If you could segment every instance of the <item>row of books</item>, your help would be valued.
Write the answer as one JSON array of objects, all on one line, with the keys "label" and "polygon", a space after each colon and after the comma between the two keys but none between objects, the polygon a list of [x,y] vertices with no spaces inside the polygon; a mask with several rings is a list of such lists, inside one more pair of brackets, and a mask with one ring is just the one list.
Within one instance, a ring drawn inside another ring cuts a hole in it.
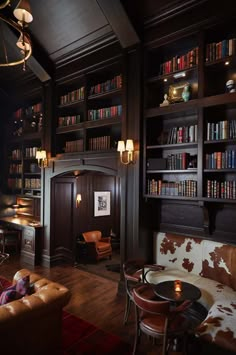
[{"label": "row of books", "polygon": [[93,86],[91,86],[89,93],[89,95],[94,95],[108,92],[113,90],[122,88],[122,75],[120,74],[118,75],[117,75],[111,79],[101,83],[99,83]]},{"label": "row of books", "polygon": [[65,145],[65,150],[64,148],[65,153],[80,152],[84,150],[84,141],[83,139],[79,139],[77,140],[71,141],[67,141]]},{"label": "row of books", "polygon": [[169,60],[165,62],[160,65],[160,75],[164,75],[172,73],[176,71],[181,70],[187,69],[193,66],[198,64],[198,47],[195,47],[186,53],[180,56],[175,56]]},{"label": "row of books", "polygon": [[21,174],[22,172],[22,164],[10,164],[9,169],[9,174]]},{"label": "row of books", "polygon": [[167,144],[190,143],[198,142],[197,141],[197,133],[198,135],[197,129],[197,125],[191,125],[189,126],[175,127],[171,128],[168,132],[167,140]]},{"label": "row of books", "polygon": [[147,191],[149,195],[153,195],[162,196],[160,195],[169,196],[177,196],[192,197],[196,197],[197,195],[197,181],[193,180],[185,180],[177,182],[169,181],[165,181],[152,179],[147,181]]},{"label": "row of books", "polygon": [[208,198],[231,199],[235,200],[236,198],[236,180],[228,181],[227,181],[207,180],[207,196]]},{"label": "row of books", "polygon": [[110,149],[111,136],[102,136],[102,137],[98,137],[92,138],[89,139],[88,149],[91,150],[106,150]]},{"label": "row of books", "polygon": [[117,106],[106,107],[108,108],[94,109],[88,110],[88,120],[95,120],[120,116],[122,115],[122,105],[115,105]]},{"label": "row of books", "polygon": [[81,117],[78,113],[78,115],[68,116],[59,117],[58,120],[58,127],[74,125],[80,123],[81,121]]},{"label": "row of books", "polygon": [[75,102],[76,101],[84,100],[84,96],[85,89],[84,87],[80,87],[61,96],[60,97],[60,105],[64,105]]},{"label": "row of books", "polygon": [[236,137],[236,120],[223,120],[225,121],[220,121],[215,123],[213,122],[208,122],[207,125],[207,141],[215,140],[228,139],[235,139]]},{"label": "row of books", "polygon": [[25,150],[25,158],[34,158],[36,157],[37,149],[38,151],[39,147],[26,147]]},{"label": "row of books", "polygon": [[22,179],[20,178],[8,178],[8,188],[13,189],[21,189],[22,187]]},{"label": "row of books", "polygon": [[11,159],[20,160],[22,157],[22,151],[19,149],[14,149],[13,151],[12,149],[11,155]]},{"label": "row of books", "polygon": [[16,119],[20,119],[24,117],[25,116],[29,116],[34,114],[35,113],[41,113],[42,111],[42,102],[40,102],[34,105],[30,106],[29,106],[25,108],[20,108],[16,111],[14,113],[14,118]]},{"label": "row of books", "polygon": [[37,178],[25,178],[24,184],[26,189],[40,189],[41,187],[41,179]]},{"label": "row of books", "polygon": [[214,42],[207,44],[206,49],[206,62],[214,61],[228,56],[232,56],[234,54],[235,48],[235,40],[234,38],[232,39],[225,39],[221,41],[217,42]]},{"label": "row of books", "polygon": [[197,158],[195,155],[194,157],[188,153],[184,152],[176,154],[169,154],[167,157],[167,169],[170,170],[183,170],[189,168],[197,168],[196,164],[195,162],[195,166],[193,166],[193,159],[196,163],[197,162]]},{"label": "row of books", "polygon": [[229,168],[235,169],[236,167],[236,151],[234,150],[228,150],[224,152],[215,152],[208,154],[206,154],[205,159],[205,165],[206,169],[231,169]]}]

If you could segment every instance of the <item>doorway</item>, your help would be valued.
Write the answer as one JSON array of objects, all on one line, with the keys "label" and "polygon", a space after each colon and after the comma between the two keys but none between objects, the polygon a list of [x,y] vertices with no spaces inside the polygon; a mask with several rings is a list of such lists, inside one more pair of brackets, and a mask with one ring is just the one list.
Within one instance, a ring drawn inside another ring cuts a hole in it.
[{"label": "doorway", "polygon": [[[52,218],[53,216],[52,230],[53,240],[57,250],[64,254],[75,266],[92,273],[99,274],[104,277],[110,278],[119,281],[120,277],[119,269],[120,263],[120,181],[119,177],[95,171],[84,170],[80,171],[67,172],[57,176],[52,179]],[[104,259],[97,261],[86,260],[81,253],[78,253],[78,242],[83,242],[82,233],[90,230],[100,230],[104,237],[110,236],[112,245],[112,260]],[[104,214],[101,207],[98,214],[97,212],[96,200],[100,195],[109,197],[109,200],[105,201],[108,205],[105,205]],[[76,196],[80,195],[80,202],[76,204]]]}]

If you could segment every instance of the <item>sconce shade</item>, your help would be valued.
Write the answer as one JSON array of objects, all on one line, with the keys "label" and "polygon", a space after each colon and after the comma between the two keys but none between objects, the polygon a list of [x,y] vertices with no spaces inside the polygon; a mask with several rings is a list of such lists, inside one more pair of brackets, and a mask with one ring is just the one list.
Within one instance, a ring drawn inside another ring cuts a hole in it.
[{"label": "sconce shade", "polygon": [[80,193],[79,192],[76,196],[76,207],[78,208],[79,205],[82,200],[82,197]]},{"label": "sconce shade", "polygon": [[41,150],[41,159],[43,160],[47,158],[46,154],[46,150]]},{"label": "sconce shade", "polygon": [[117,151],[122,152],[126,151],[125,150],[125,145],[124,141],[118,141]]},{"label": "sconce shade", "polygon": [[41,151],[39,150],[37,150],[36,155],[36,159],[38,160],[42,159]]},{"label": "sconce shade", "polygon": [[38,165],[40,168],[44,168],[47,167],[47,155],[46,150],[37,150],[36,153],[36,157],[35,157],[38,161]]},{"label": "sconce shade", "polygon": [[27,37],[25,35],[24,38],[24,42],[23,39],[23,34],[21,34],[17,42],[16,43],[17,47],[23,50],[28,51],[30,50],[31,46],[29,41]]},{"label": "sconce shade", "polygon": [[133,140],[131,139],[127,139],[126,144],[126,150],[129,151],[134,151],[134,147]]},{"label": "sconce shade", "polygon": [[30,5],[28,0],[20,0],[17,6],[14,10],[13,12],[15,17],[21,22],[29,23],[33,21],[33,18]]}]

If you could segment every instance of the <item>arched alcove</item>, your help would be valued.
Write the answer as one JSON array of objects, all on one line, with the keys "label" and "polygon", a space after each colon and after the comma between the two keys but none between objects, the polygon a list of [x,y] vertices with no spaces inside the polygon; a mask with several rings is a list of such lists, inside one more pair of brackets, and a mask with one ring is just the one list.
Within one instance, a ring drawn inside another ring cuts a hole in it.
[{"label": "arched alcove", "polygon": [[[59,164],[53,162],[50,167],[45,169],[43,173],[42,200],[41,216],[44,227],[44,239],[42,255],[42,261],[44,265],[50,266],[57,262],[65,260],[75,260],[75,247],[76,239],[84,230],[101,229],[106,235],[112,229],[115,233],[120,234],[121,198],[121,179],[116,169],[91,164],[81,165],[76,162],[72,162],[69,164]],[[94,191],[110,191],[110,215],[94,217]],[[79,207],[76,209],[76,194],[79,192],[82,196],[82,201]]]}]

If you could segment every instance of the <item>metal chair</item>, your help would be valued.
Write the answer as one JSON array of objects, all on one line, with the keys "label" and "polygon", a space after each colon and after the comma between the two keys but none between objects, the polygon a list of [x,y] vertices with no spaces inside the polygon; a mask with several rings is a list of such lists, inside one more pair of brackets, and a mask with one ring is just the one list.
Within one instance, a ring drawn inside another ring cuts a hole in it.
[{"label": "metal chair", "polygon": [[186,301],[177,307],[171,308],[171,302],[163,300],[162,301],[155,299],[155,294],[151,285],[149,284],[145,284],[133,289],[133,299],[135,304],[136,316],[136,331],[133,349],[133,354],[136,354],[137,345],[140,341],[141,333],[143,333],[154,338],[162,339],[162,355],[166,355],[171,344],[176,344],[174,340],[182,337],[184,354],[186,354],[186,337],[189,324],[188,320],[183,312],[193,303],[190,301]]},{"label": "metal chair", "polygon": [[126,297],[126,302],[124,318],[124,324],[126,324],[127,323],[130,312],[131,304],[133,301],[133,289],[139,286],[145,282],[146,282],[145,276],[147,272],[146,270],[149,270],[156,271],[164,268],[160,266],[153,264],[150,265],[145,263],[146,262],[142,259],[130,259],[123,263],[123,271],[125,283]]},{"label": "metal chair", "polygon": [[145,263],[144,260],[138,259],[130,259],[123,263],[123,271],[125,284],[126,296],[126,301],[124,317],[124,324],[126,324],[127,323],[130,312],[131,304],[133,301],[133,291],[134,287],[137,287],[143,282],[144,268]]}]

